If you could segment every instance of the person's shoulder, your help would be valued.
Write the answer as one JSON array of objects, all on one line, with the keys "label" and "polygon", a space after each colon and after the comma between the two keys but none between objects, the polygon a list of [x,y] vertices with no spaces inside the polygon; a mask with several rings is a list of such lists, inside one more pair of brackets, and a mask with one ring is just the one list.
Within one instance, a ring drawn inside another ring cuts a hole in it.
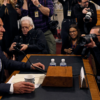
[{"label": "person's shoulder", "polygon": [[89,2],[89,6],[96,6],[91,2]]},{"label": "person's shoulder", "polygon": [[44,32],[40,29],[36,29],[34,30],[38,33],[42,33]]},{"label": "person's shoulder", "polygon": [[80,8],[80,5],[79,4],[75,4],[74,7],[76,8]]},{"label": "person's shoulder", "polygon": [[31,34],[32,37],[37,36],[39,36],[41,34],[42,36],[43,33],[41,29],[33,29],[31,30],[32,32],[32,36]]}]

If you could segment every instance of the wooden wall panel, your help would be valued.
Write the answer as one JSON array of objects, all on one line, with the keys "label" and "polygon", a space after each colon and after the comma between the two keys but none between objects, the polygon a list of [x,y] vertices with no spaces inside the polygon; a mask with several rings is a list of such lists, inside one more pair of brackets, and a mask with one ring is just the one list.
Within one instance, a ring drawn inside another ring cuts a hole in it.
[{"label": "wooden wall panel", "polygon": [[95,25],[100,25],[100,10],[97,10],[97,24]]}]

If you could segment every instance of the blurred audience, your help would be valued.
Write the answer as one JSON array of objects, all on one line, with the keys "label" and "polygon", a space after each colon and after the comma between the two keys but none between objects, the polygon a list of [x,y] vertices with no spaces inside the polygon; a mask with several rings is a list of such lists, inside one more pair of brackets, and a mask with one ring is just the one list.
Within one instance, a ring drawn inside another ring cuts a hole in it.
[{"label": "blurred audience", "polygon": [[12,54],[11,50],[15,54],[17,58],[17,60],[21,61],[25,55],[21,52],[19,51],[24,51],[25,54],[45,54],[49,53],[48,47],[47,44],[45,37],[43,33],[40,29],[34,29],[34,25],[32,19],[29,17],[27,16],[23,17],[22,16],[21,23],[22,33],[14,38],[13,42],[10,47],[9,50]]},{"label": "blurred audience", "polygon": [[70,24],[69,31],[69,43],[67,44],[65,49],[63,50],[68,54],[81,54],[83,47],[84,46],[80,46],[79,42],[80,36],[80,32],[76,24],[72,24],[71,26]]}]

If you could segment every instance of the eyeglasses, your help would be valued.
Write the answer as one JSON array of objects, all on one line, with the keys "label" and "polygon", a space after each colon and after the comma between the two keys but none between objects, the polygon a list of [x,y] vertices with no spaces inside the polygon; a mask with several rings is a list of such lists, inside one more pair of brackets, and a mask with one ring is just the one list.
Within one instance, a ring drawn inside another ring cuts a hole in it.
[{"label": "eyeglasses", "polygon": [[88,3],[89,3],[89,0],[85,2],[81,2],[85,4]]},{"label": "eyeglasses", "polygon": [[69,33],[75,33],[77,31],[75,30],[73,31],[69,31]]}]

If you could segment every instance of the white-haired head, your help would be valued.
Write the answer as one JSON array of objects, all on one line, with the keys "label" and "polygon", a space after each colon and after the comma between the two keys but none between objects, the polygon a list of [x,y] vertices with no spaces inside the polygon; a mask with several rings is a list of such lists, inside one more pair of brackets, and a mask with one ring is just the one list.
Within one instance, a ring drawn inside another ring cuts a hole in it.
[{"label": "white-haired head", "polygon": [[33,21],[31,17],[26,16],[21,18],[21,23],[24,21],[28,21],[31,26],[33,26],[34,29],[35,27]]}]

